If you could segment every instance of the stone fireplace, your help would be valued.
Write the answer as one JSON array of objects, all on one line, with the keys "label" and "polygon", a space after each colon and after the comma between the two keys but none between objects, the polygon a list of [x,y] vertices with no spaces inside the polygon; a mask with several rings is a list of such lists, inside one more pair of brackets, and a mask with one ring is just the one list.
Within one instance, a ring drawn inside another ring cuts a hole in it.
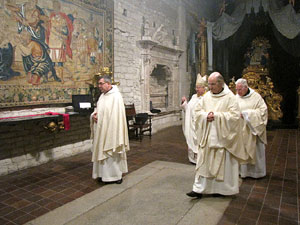
[{"label": "stone fireplace", "polygon": [[169,93],[169,84],[171,84],[171,80],[172,76],[171,72],[168,66],[157,64],[150,75],[149,82],[149,86],[150,102],[152,103],[152,107],[164,111],[168,108],[169,98],[172,99],[172,94],[174,93]]},{"label": "stone fireplace", "polygon": [[141,94],[141,112],[150,112],[150,101],[153,109],[160,109],[162,113],[154,114],[152,121],[152,132],[154,133],[159,130],[167,127],[181,124],[180,96],[179,95],[179,59],[183,51],[177,47],[178,42],[173,29],[173,33],[169,27],[165,27],[162,23],[159,27],[150,27],[148,22],[145,19],[142,36],[141,40],[137,41],[137,44],[140,48],[142,63],[140,76]]},{"label": "stone fireplace", "polygon": [[155,41],[149,40],[142,40],[137,43],[142,49],[142,70],[140,80],[142,92],[141,94],[142,98],[141,107],[142,111],[150,111],[150,100],[152,103],[153,108],[159,109],[163,112],[178,110],[180,101],[179,96],[179,70],[178,66],[179,62],[179,58],[182,52],[181,50],[177,49],[177,46],[171,47],[165,46]]}]

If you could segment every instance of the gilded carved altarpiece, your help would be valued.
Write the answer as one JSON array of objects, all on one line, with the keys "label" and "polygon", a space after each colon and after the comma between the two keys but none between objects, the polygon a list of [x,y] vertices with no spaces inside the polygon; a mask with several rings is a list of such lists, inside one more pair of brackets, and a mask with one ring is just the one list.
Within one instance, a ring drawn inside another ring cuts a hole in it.
[{"label": "gilded carved altarpiece", "polygon": [[87,94],[94,75],[104,67],[108,67],[112,72],[113,68],[113,0],[39,0],[0,0],[0,108],[9,107],[47,104],[70,103],[73,94]]}]

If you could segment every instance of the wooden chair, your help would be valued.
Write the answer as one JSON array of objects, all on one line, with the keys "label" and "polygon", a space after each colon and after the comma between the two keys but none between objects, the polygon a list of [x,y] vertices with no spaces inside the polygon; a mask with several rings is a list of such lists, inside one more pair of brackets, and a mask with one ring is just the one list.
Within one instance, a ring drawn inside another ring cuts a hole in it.
[{"label": "wooden chair", "polygon": [[129,137],[132,137],[132,133],[137,139],[138,137],[138,128],[134,125],[135,121],[136,112],[135,109],[134,104],[129,104],[131,105],[125,105],[125,109],[127,122],[128,133]]},{"label": "wooden chair", "polygon": [[150,137],[152,136],[151,133],[152,130],[151,117],[149,117],[148,113],[136,113],[134,104],[128,104],[130,105],[125,105],[125,107],[127,122],[129,137],[130,137],[133,133],[136,139],[142,140],[144,133],[148,131]]}]

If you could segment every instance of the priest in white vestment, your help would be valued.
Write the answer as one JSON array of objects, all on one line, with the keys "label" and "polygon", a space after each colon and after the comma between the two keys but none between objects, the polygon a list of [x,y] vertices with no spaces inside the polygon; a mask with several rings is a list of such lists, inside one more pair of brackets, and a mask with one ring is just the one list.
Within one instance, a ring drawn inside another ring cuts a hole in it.
[{"label": "priest in white vestment", "polygon": [[102,94],[100,96],[95,110],[91,115],[91,135],[93,140],[92,153],[93,170],[92,177],[106,183],[122,183],[122,174],[128,172],[126,153],[129,149],[129,142],[125,110],[123,99],[121,94],[119,91],[117,86],[113,85],[110,75],[101,76],[98,82],[98,86]]},{"label": "priest in white vestment", "polygon": [[241,112],[241,117],[243,121],[242,131],[244,143],[245,148],[249,156],[248,164],[244,164],[240,165],[240,174],[242,178],[249,177],[256,178],[260,178],[266,176],[265,146],[267,143],[266,129],[268,118],[268,113],[267,106],[263,98],[256,92],[252,89],[248,87],[247,80],[243,79],[238,79],[236,82],[236,89],[237,93],[236,95],[239,105]]},{"label": "priest in white vestment", "polygon": [[195,177],[193,188],[191,192],[186,194],[190,197],[202,198],[202,194],[213,194],[214,196],[225,195],[233,195],[239,193],[239,162],[245,161],[248,157],[245,151],[243,144],[242,136],[240,135],[241,129],[240,111],[236,97],[229,89],[224,82],[224,78],[219,72],[213,72],[208,79],[208,84],[210,91],[206,93],[195,108],[194,116],[196,133],[196,142],[198,146],[198,152]]},{"label": "priest in white vestment", "polygon": [[192,95],[192,97],[189,102],[188,102],[186,97],[182,97],[181,103],[182,102],[181,106],[183,110],[183,121],[182,125],[183,131],[188,147],[188,158],[189,160],[192,164],[196,164],[197,158],[197,147],[194,142],[195,136],[195,129],[192,117],[193,112],[196,105],[205,93],[207,88],[207,77],[206,75],[202,77],[199,73],[196,81],[196,88],[195,86],[196,94]]}]

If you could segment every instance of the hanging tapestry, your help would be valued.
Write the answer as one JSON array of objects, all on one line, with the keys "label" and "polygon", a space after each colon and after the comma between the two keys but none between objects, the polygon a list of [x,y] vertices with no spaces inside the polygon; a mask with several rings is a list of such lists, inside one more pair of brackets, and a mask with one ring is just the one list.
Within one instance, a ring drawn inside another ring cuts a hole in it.
[{"label": "hanging tapestry", "polygon": [[51,1],[43,0],[37,0],[21,1],[12,0],[8,1],[1,1],[0,8],[0,108],[7,107],[62,103],[70,103],[74,94],[88,94],[95,74],[105,67],[113,71],[113,0],[55,0]]}]

